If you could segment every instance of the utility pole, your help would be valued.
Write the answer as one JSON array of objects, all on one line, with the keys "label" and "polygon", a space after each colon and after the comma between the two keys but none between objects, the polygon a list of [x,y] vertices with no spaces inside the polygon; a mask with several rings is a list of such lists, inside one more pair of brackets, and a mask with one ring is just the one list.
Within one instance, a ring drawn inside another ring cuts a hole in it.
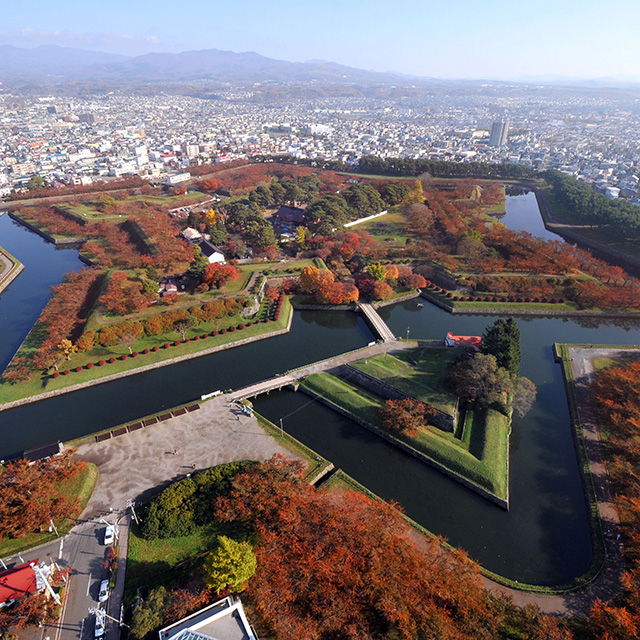
[{"label": "utility pole", "polygon": [[140,525],[135,511],[135,502],[128,498],[127,502],[126,507],[131,509],[132,514],[135,522],[136,522],[136,525]]},{"label": "utility pole", "polygon": [[283,437],[283,420],[284,419],[280,418],[279,423],[280,423],[281,437]]},{"label": "utility pole", "polygon": [[58,605],[62,604],[58,594],[54,591],[49,582],[47,578],[42,571],[41,568],[34,563],[31,563],[30,566],[32,567],[38,578],[43,581],[47,590],[51,596],[56,602]]},{"label": "utility pole", "polygon": [[121,626],[129,628],[131,627],[118,619],[113,617],[108,614],[102,609],[90,607],[88,610],[89,613],[95,615],[102,615],[97,613],[99,610],[107,618],[117,623]]},{"label": "utility pole", "polygon": [[51,526],[50,530],[51,532],[51,527],[55,532],[57,537],[60,537],[59,533],[51,517],[50,519],[50,526]]}]

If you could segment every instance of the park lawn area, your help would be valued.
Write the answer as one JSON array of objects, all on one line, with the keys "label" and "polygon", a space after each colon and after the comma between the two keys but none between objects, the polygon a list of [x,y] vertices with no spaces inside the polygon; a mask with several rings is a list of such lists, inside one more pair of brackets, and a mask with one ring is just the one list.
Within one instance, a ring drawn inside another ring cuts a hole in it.
[{"label": "park lawn area", "polygon": [[317,394],[352,413],[373,426],[382,429],[382,422],[378,410],[383,401],[380,397],[360,387],[331,374],[325,373],[317,373],[306,377],[301,384],[302,387]]},{"label": "park lawn area", "polygon": [[130,530],[124,601],[126,606],[135,603],[138,588],[146,586],[153,588],[163,585],[168,586],[177,585],[191,577],[198,569],[204,560],[203,556],[217,546],[217,536],[228,532],[214,525],[201,527],[189,535],[170,538],[147,540],[141,537],[139,527],[132,522]]},{"label": "park lawn area", "polygon": [[[66,535],[75,523],[76,518],[80,515],[85,508],[93,492],[98,476],[98,469],[94,463],[86,463],[83,468],[70,477],[58,483],[55,492],[58,497],[78,498],[78,506],[68,518],[54,522],[61,536]],[[0,544],[0,557],[7,557],[17,553],[48,542],[57,538],[55,533],[46,531],[41,533],[31,533],[19,538],[3,540]]]},{"label": "park lawn area", "polygon": [[457,397],[441,384],[443,374],[455,356],[455,350],[445,347],[429,347],[429,348],[401,351],[397,355],[383,354],[355,362],[353,366],[437,408],[446,413],[453,414],[455,409]]},{"label": "park lawn area", "polygon": [[[464,437],[462,441],[434,426],[426,424],[413,438],[393,433],[393,437],[440,464],[452,472],[502,499],[506,499],[508,483],[508,447],[510,428],[510,418],[492,409],[467,415]],[[364,389],[328,373],[309,375],[302,383],[303,388],[308,389],[379,429],[384,430],[378,409],[384,400]]]},{"label": "park lawn area", "polygon": [[[180,356],[193,354],[248,338],[263,335],[286,328],[292,308],[288,299],[285,297],[279,320],[266,323],[260,322],[244,329],[206,338],[194,339],[208,332],[216,321],[199,325],[188,330],[187,335],[189,342],[181,342],[176,346],[172,345],[177,336],[175,332],[161,336],[147,336],[132,345],[132,349],[140,354],[135,358],[129,357],[125,360],[119,359],[124,355],[128,355],[128,347],[123,345],[116,345],[112,347],[98,347],[89,352],[73,354],[72,359],[60,366],[60,371],[69,370],[70,374],[55,378],[49,374],[34,374],[30,380],[10,384],[5,380],[0,381],[0,404],[37,395],[45,392],[57,390],[110,375],[131,371],[144,366],[170,360]],[[239,316],[232,318],[224,318],[220,322],[223,327],[247,321]],[[100,360],[107,360],[111,357],[117,358],[116,362],[87,369],[86,365],[90,362],[95,363]],[[16,355],[26,354],[23,348],[32,337],[31,332]],[[147,354],[141,353],[144,348],[152,349],[156,345],[162,348]],[[78,366],[84,366],[79,373],[74,370]],[[169,348],[162,347],[166,343],[171,344]]]},{"label": "park lawn area", "polygon": [[209,199],[208,195],[198,192],[190,192],[181,196],[159,196],[145,195],[131,196],[120,199],[116,199],[117,204],[113,211],[108,213],[104,212],[99,209],[100,203],[97,201],[91,201],[75,204],[62,203],[56,206],[87,221],[103,221],[116,220],[146,213],[142,210],[138,210],[131,213],[122,213],[118,211],[118,207],[126,207],[127,204],[137,202],[170,208],[178,206],[182,203],[187,204]]},{"label": "park lawn area", "polygon": [[393,241],[404,245],[407,239],[412,237],[407,227],[406,222],[399,208],[395,207],[385,215],[380,217],[349,228],[349,231],[356,231],[360,229],[367,231],[373,238],[379,241]]}]

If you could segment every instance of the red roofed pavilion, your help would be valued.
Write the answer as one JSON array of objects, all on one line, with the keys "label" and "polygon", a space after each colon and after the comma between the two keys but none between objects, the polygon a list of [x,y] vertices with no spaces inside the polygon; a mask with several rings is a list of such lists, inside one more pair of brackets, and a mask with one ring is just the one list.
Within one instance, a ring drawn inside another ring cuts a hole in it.
[{"label": "red roofed pavilion", "polygon": [[445,345],[452,347],[460,346],[465,347],[470,347],[479,350],[481,343],[482,338],[479,336],[455,336],[450,332],[448,332],[445,339]]},{"label": "red roofed pavilion", "polygon": [[32,564],[38,565],[39,559],[35,559],[34,563],[24,563],[6,571],[0,572],[0,607],[12,600],[20,598],[25,595],[33,593],[37,591],[37,585],[36,574],[33,568]]}]

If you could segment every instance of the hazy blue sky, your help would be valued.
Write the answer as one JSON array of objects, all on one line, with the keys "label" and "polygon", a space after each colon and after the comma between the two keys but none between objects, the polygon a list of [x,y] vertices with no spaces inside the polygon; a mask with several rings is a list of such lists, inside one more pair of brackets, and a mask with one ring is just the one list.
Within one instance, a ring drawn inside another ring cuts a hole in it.
[{"label": "hazy blue sky", "polygon": [[41,44],[55,44],[135,55],[152,51],[178,51],[214,48],[235,51],[254,51],[266,56],[293,61],[321,59],[366,69],[401,72],[423,76],[462,78],[510,78],[526,76],[624,77],[640,79],[640,0],[384,0],[259,0],[218,1],[110,0],[98,4],[84,1],[0,0],[0,43],[31,47]]}]

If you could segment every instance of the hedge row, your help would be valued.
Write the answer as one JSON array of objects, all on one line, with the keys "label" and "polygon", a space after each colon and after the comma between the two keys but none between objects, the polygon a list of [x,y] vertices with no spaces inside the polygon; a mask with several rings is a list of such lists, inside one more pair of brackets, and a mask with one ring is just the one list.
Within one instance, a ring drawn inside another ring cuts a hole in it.
[{"label": "hedge row", "polygon": [[454,301],[485,302],[518,303],[535,303],[562,304],[566,302],[565,298],[530,297],[500,296],[463,296],[457,295],[446,289],[427,281],[426,288],[436,292],[441,293]]}]

